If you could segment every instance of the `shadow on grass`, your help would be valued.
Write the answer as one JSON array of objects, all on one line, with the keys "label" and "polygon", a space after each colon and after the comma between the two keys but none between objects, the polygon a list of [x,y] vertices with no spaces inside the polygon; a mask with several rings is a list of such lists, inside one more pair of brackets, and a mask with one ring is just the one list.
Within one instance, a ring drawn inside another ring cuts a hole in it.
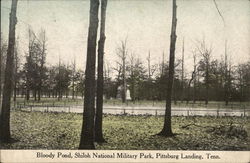
[{"label": "shadow on grass", "polygon": [[165,135],[161,133],[157,133],[157,134],[152,135],[152,137],[158,137],[156,136],[160,137],[171,138],[176,138],[177,135],[181,135],[183,133],[173,133],[170,135]]},{"label": "shadow on grass", "polygon": [[20,142],[20,140],[13,138],[8,139],[10,140],[4,141],[0,140],[0,144],[11,144],[15,143]]},{"label": "shadow on grass", "polygon": [[16,143],[20,142],[20,140],[13,138],[11,138],[7,141],[1,141],[0,139],[0,149],[10,149],[10,145],[11,146]]}]

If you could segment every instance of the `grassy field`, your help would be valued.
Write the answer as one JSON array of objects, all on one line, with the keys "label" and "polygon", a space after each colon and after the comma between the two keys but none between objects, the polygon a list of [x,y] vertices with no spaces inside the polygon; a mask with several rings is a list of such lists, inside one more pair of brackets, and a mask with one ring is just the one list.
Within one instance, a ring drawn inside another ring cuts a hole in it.
[{"label": "grassy field", "polygon": [[[139,150],[250,150],[250,118],[234,117],[222,117],[218,118],[214,117],[172,117],[173,128],[173,132],[177,134],[175,137],[166,138],[168,137],[155,136],[161,129],[163,125],[163,116],[126,116],[122,115],[118,116],[112,115],[104,115],[104,123],[103,127],[105,139],[107,140],[107,143],[100,144],[96,144],[96,149],[111,149],[130,150],[134,149]],[[73,113],[50,113],[13,111],[11,114],[11,129],[12,137],[16,140],[10,144],[0,144],[2,149],[77,149],[79,144],[80,136],[80,132],[82,121],[82,115]],[[189,126],[188,124],[194,124]]]}]

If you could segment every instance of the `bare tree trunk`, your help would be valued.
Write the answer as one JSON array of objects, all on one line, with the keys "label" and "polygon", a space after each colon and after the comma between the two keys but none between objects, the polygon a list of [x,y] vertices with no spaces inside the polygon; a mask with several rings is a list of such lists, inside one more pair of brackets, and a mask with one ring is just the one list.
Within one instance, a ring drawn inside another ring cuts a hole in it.
[{"label": "bare tree trunk", "polygon": [[125,103],[126,103],[126,92],[127,88],[126,77],[126,52],[124,49],[122,56],[123,56],[122,60],[123,64],[122,62],[123,70],[123,82],[122,97],[122,102]]},{"label": "bare tree trunk", "polygon": [[30,97],[30,91],[27,87],[26,92],[26,100],[29,101]]},{"label": "bare tree trunk", "polygon": [[[26,100],[29,101],[30,97],[30,93],[31,89],[30,86],[31,88],[31,83],[30,79],[31,80],[29,75],[27,75],[26,78]],[[29,44],[29,56],[28,56],[30,60],[31,56],[32,47],[34,43],[34,40],[36,39],[32,38],[31,34],[32,32],[30,26],[28,30]],[[31,67],[27,68],[30,69],[30,68]]]},{"label": "bare tree trunk", "polygon": [[206,70],[205,74],[206,72],[205,76],[206,80],[205,78],[206,81],[205,86],[206,88],[205,101],[206,106],[208,104],[208,100],[209,94],[208,95],[209,91],[209,63],[210,65],[209,61],[207,64],[206,62]]},{"label": "bare tree trunk", "polygon": [[130,73],[131,81],[131,86],[130,84],[131,90],[131,97],[134,104],[135,102],[135,84],[134,69],[134,61],[135,59],[132,53],[131,56],[131,60],[130,58],[131,64],[130,62],[131,66],[131,75]]},{"label": "bare tree trunk", "polygon": [[[121,47],[120,47],[116,50],[118,50],[117,56],[118,55],[121,60],[121,63],[117,63],[119,64],[118,70],[117,68],[118,73],[120,73],[120,70],[119,70],[121,67],[121,71],[122,85],[121,94],[122,102],[125,103],[126,103],[126,94],[127,86],[126,81],[127,83],[126,76],[126,59],[128,51],[127,48],[127,37],[126,39],[121,41]],[[117,83],[117,88],[119,88],[119,84],[121,83]],[[119,78],[119,74],[118,75]]]},{"label": "bare tree trunk", "polygon": [[37,101],[37,89],[34,89],[33,94],[34,100]]},{"label": "bare tree trunk", "polygon": [[17,91],[17,68],[18,70],[17,65],[18,67],[17,63],[18,65],[17,61],[18,63],[17,58],[17,50],[15,53],[15,57],[14,61],[15,59],[15,64],[14,69],[15,67],[14,74],[14,96],[13,101],[16,101]]},{"label": "bare tree trunk", "polygon": [[187,99],[186,104],[188,104],[190,99],[190,89],[191,83],[193,80],[195,76],[195,68],[194,71],[192,73],[191,79],[189,80],[187,92]]},{"label": "bare tree trunk", "polygon": [[[1,49],[0,54],[0,97],[1,99],[2,92],[2,65],[4,64],[2,64],[3,50],[2,46],[3,47],[2,45],[3,43],[2,40],[3,42],[2,37],[2,33],[0,29],[0,40],[1,38],[0,43],[0,49],[1,47],[0,51]],[[0,9],[1,7],[1,0],[0,2]],[[0,106],[1,104],[1,100],[0,101]]]},{"label": "bare tree trunk", "polygon": [[62,88],[61,79],[62,81],[61,76],[61,62],[60,53],[59,56],[59,71],[58,69],[59,73],[58,71],[59,76],[59,80],[58,83],[59,81],[58,95],[58,100],[59,102],[62,98]]},{"label": "bare tree trunk", "polygon": [[73,70],[73,75],[72,80],[73,78],[72,83],[72,99],[76,98],[75,97],[75,77],[76,65],[75,58],[74,56]]},{"label": "bare tree trunk", "polygon": [[[200,74],[198,69],[197,72],[197,89],[196,93],[197,97],[200,97]],[[199,100],[199,99],[198,98],[198,100]]]},{"label": "bare tree trunk", "polygon": [[[2,61],[3,52],[2,45],[2,39],[1,41],[1,45],[0,49],[1,47],[0,56],[0,97],[1,99],[2,91],[2,70],[3,66]],[[1,40],[2,38],[2,33],[1,35]],[[0,103],[1,105],[1,101]]]},{"label": "bare tree trunk", "polygon": [[173,83],[174,75],[174,70],[175,64],[174,66],[175,55],[175,51],[176,37],[177,39],[176,33],[177,19],[176,12],[177,8],[176,4],[176,0],[173,0],[173,11],[172,20],[171,39],[170,46],[169,65],[169,75],[167,88],[166,103],[165,117],[163,129],[162,130],[158,135],[169,136],[173,136],[171,125],[171,100]]},{"label": "bare tree trunk", "polygon": [[196,103],[196,74],[194,78],[193,92],[193,103]]},{"label": "bare tree trunk", "polygon": [[182,54],[182,72],[181,81],[182,79],[181,88],[181,104],[183,102],[184,90],[184,37],[183,39]]},{"label": "bare tree trunk", "polygon": [[103,72],[104,54],[105,36],[105,26],[106,12],[107,0],[101,0],[101,15],[100,34],[100,39],[98,45],[98,69],[97,88],[97,94],[96,107],[95,126],[95,141],[98,142],[105,142],[105,140],[103,137],[102,124],[103,106],[103,87],[104,83]]},{"label": "bare tree trunk", "polygon": [[87,59],[85,75],[86,75],[85,83],[84,100],[84,108],[83,119],[81,137],[79,148],[80,149],[93,149],[95,148],[94,143],[94,127],[95,105],[95,94],[96,88],[95,77],[96,67],[95,69],[96,63],[96,42],[97,38],[98,22],[98,16],[99,0],[90,0],[90,8],[89,27],[88,36],[87,55]]},{"label": "bare tree trunk", "polygon": [[228,78],[228,72],[227,57],[227,41],[225,41],[225,69],[224,67],[225,71],[225,84],[224,89],[225,103],[226,107],[228,104],[228,86],[229,88],[228,83],[229,85]]},{"label": "bare tree trunk", "polygon": [[151,79],[151,66],[150,61],[151,57],[150,52],[149,50],[148,59],[147,57],[148,65],[148,79]]},{"label": "bare tree trunk", "polygon": [[10,111],[11,95],[13,84],[12,79],[13,81],[13,71],[14,57],[15,37],[15,29],[17,21],[16,15],[17,5],[17,0],[12,0],[9,28],[9,40],[8,47],[6,64],[5,73],[5,78],[3,91],[2,108],[0,114],[0,141],[4,142],[8,142],[11,140],[10,127]]},{"label": "bare tree trunk", "polygon": [[197,102],[196,101],[196,79],[197,81],[196,76],[197,75],[196,68],[196,56],[194,53],[193,57],[194,61],[194,73],[195,71],[194,77],[193,90],[193,103]]},{"label": "bare tree trunk", "polygon": [[39,81],[38,96],[38,101],[42,100],[41,99],[41,94],[43,85],[43,81],[42,80],[44,77],[44,67],[46,56],[46,52],[45,54],[46,48],[46,34],[45,30],[43,30],[41,31],[42,37],[42,48],[41,59],[40,63],[41,61],[40,72]]},{"label": "bare tree trunk", "polygon": [[14,63],[15,61],[14,65],[15,63],[14,70],[14,96],[13,101],[16,101],[17,91],[17,78],[18,64],[18,54],[17,50],[18,46],[17,48],[17,42],[15,43],[14,56]]},{"label": "bare tree trunk", "polygon": [[173,95],[171,96],[173,96],[174,104],[177,105],[177,96],[176,98],[177,94],[176,96],[177,88],[175,78],[173,80],[173,87],[172,85],[173,89],[172,87],[173,91]]},{"label": "bare tree trunk", "polygon": [[165,65],[164,61],[165,57],[164,51],[163,50],[162,57],[162,65],[161,68],[162,66],[161,72],[162,77],[163,76],[165,71]]},{"label": "bare tree trunk", "polygon": [[228,99],[227,97],[228,101],[229,102],[230,102],[231,90],[232,81],[231,76],[231,70],[232,72],[231,68],[232,70],[231,63],[232,62],[229,62],[228,73]]}]

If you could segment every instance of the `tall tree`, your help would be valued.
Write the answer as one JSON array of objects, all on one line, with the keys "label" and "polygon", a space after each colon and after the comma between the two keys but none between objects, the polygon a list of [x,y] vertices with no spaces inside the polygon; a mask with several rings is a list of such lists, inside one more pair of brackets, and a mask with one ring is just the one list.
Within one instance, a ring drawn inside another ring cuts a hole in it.
[{"label": "tall tree", "polygon": [[37,94],[38,96],[38,100],[40,100],[41,96],[41,92],[45,78],[46,78],[46,74],[45,70],[46,70],[45,64],[46,58],[46,37],[45,32],[43,29],[40,34],[40,38],[37,38],[34,32],[29,27],[29,51],[26,57],[26,62],[24,65],[24,70],[26,78],[26,88],[27,92],[26,99],[29,100],[29,93],[31,89],[33,92],[33,96],[35,97],[35,101],[37,98]]},{"label": "tall tree", "polygon": [[191,97],[190,93],[190,89],[192,81],[195,79],[196,69],[195,65],[191,75],[191,78],[188,83],[187,94],[187,99],[186,103],[188,104],[190,99],[190,95]]},{"label": "tall tree", "polygon": [[212,51],[211,46],[209,49],[206,45],[205,40],[204,38],[202,42],[199,43],[201,44],[197,46],[197,50],[198,50],[202,58],[200,62],[200,69],[205,73],[203,73],[205,85],[205,102],[206,106],[208,104],[209,96],[210,80],[210,72],[211,56]]},{"label": "tall tree", "polygon": [[122,66],[118,61],[115,68],[114,66],[113,69],[117,74],[115,78],[116,82],[115,80],[115,98],[118,98],[118,95],[122,94],[121,93],[119,89],[119,87],[122,82]]},{"label": "tall tree", "polygon": [[147,59],[148,65],[148,79],[152,78],[151,77],[151,62],[150,64],[151,57],[150,52],[149,50],[148,57],[145,59]]},{"label": "tall tree", "polygon": [[[2,92],[2,59],[3,53],[2,44],[3,44],[2,33],[0,29],[0,97],[1,99]],[[1,4],[1,0],[0,3],[0,9],[2,7]],[[0,101],[0,106],[1,104],[1,100]]]},{"label": "tall tree", "polygon": [[6,57],[7,45],[5,41],[3,41],[2,34],[1,32],[1,42],[0,46],[1,44],[0,59],[0,98],[2,94],[2,88],[3,80],[2,80],[4,75],[5,65],[6,61],[5,63]]},{"label": "tall tree", "polygon": [[59,53],[58,67],[57,82],[58,97],[58,102],[61,98],[62,100],[62,76],[61,73],[62,75],[61,68],[62,70],[61,61],[60,55]]},{"label": "tall tree", "polygon": [[146,79],[148,79],[148,75],[145,73],[147,73],[146,69],[143,64],[143,63],[140,58],[133,53],[132,53],[130,58],[130,62],[128,66],[128,69],[130,72],[127,79],[128,79],[129,91],[130,89],[131,95],[131,99],[134,103],[136,101],[134,100],[139,100],[144,97],[142,95],[142,94],[145,95],[146,93],[146,91],[142,90],[143,82]]},{"label": "tall tree", "polygon": [[136,84],[135,69],[134,71],[135,67],[135,57],[133,53],[132,52],[130,59],[130,67],[129,65],[130,73],[128,82],[130,85],[131,94],[132,98],[132,100],[135,104],[135,98],[136,98],[135,94],[136,90]]},{"label": "tall tree", "polygon": [[240,99],[239,99],[241,102],[246,101],[250,101],[249,92],[250,94],[250,83],[249,85],[250,81],[250,63],[248,60],[248,62],[240,64],[237,67],[237,76],[238,84],[237,84],[239,88]]},{"label": "tall tree", "polygon": [[32,83],[32,79],[31,79],[33,75],[30,74],[32,74],[31,71],[33,71],[32,61],[33,59],[32,60],[33,56],[32,58],[33,48],[35,43],[35,39],[34,35],[31,35],[35,33],[34,32],[33,33],[30,26],[28,32],[29,40],[28,55],[26,57],[26,64],[24,65],[26,80],[26,100],[29,100],[30,98],[30,92]]},{"label": "tall tree", "polygon": [[225,54],[224,58],[225,56],[224,67],[224,76],[225,82],[224,87],[224,91],[225,105],[228,105],[228,98],[229,100],[228,96],[229,98],[228,93],[228,69],[227,54],[227,41],[225,41],[225,52],[224,56]]},{"label": "tall tree", "polygon": [[46,77],[45,73],[46,67],[45,68],[46,58],[46,34],[45,30],[42,29],[40,35],[41,52],[39,58],[39,77],[38,94],[38,101],[40,101],[41,97],[41,92],[44,85],[44,82]]},{"label": "tall tree", "polygon": [[60,65],[57,69],[57,74],[55,75],[56,85],[56,89],[58,93],[59,97],[58,95],[58,100],[61,100],[64,94],[67,98],[67,95],[69,88],[71,80],[71,75],[72,73],[70,68],[64,64],[60,63]]},{"label": "tall tree", "polygon": [[78,70],[75,75],[75,80],[76,84],[75,82],[76,96],[78,92],[80,93],[82,98],[83,98],[84,94],[84,86],[85,80],[84,75],[85,77],[84,72],[85,71],[79,70]]},{"label": "tall tree", "polygon": [[166,69],[165,66],[165,61],[164,63],[165,59],[165,55],[163,50],[162,57],[161,70],[161,75],[164,75]]},{"label": "tall tree", "polygon": [[95,92],[96,88],[95,79],[96,67],[95,69],[96,63],[96,42],[97,38],[98,22],[98,18],[99,0],[90,0],[90,10],[89,23],[88,38],[87,53],[86,72],[85,70],[86,78],[85,82],[84,101],[84,106],[83,121],[82,125],[81,138],[79,146],[79,149],[93,149],[95,148],[94,143],[94,127],[95,105]]},{"label": "tall tree", "polygon": [[105,38],[106,40],[105,33],[105,24],[106,14],[107,0],[101,0],[101,15],[100,34],[100,38],[98,44],[98,69],[97,88],[97,92],[96,107],[95,126],[95,141],[98,142],[105,142],[105,139],[103,138],[102,125],[103,106],[103,97],[104,81],[103,70],[104,56],[104,52]]},{"label": "tall tree", "polygon": [[75,86],[76,72],[76,66],[75,55],[74,58],[73,64],[72,67],[73,65],[72,70],[72,99],[76,98],[75,97]]},{"label": "tall tree", "polygon": [[224,93],[225,105],[228,105],[230,99],[229,98],[230,94],[231,82],[232,82],[231,75],[231,63],[230,65],[228,61],[227,46],[227,39],[225,42],[225,54],[224,73],[225,82],[224,87]]},{"label": "tall tree", "polygon": [[126,97],[127,87],[126,70],[126,62],[128,53],[127,44],[127,37],[126,39],[121,41],[121,45],[122,46],[118,47],[117,52],[118,57],[121,59],[121,63],[117,62],[119,65],[121,69],[122,81],[122,88],[121,92],[122,102],[125,103],[126,103]]},{"label": "tall tree", "polygon": [[169,65],[169,76],[167,86],[166,105],[165,116],[164,125],[162,131],[157,135],[169,136],[173,136],[171,125],[171,105],[172,89],[173,85],[174,73],[175,63],[174,65],[175,57],[175,47],[177,35],[176,37],[177,16],[177,9],[176,0],[173,0],[172,20],[171,37],[170,46]]},{"label": "tall tree", "polygon": [[18,38],[15,44],[14,57],[14,77],[13,75],[14,79],[13,77],[14,88],[14,92],[13,101],[16,101],[17,91],[17,85],[19,76],[18,72],[19,66],[20,61],[19,62],[20,57],[19,59],[18,46],[18,44],[17,46],[18,42]]},{"label": "tall tree", "polygon": [[183,37],[182,51],[182,67],[181,82],[182,82],[181,85],[181,102],[183,102],[184,90],[184,39]]},{"label": "tall tree", "polygon": [[196,66],[197,68],[196,59],[196,54],[193,54],[193,61],[194,65],[193,69],[194,67],[193,72],[195,72],[194,75],[193,90],[193,103],[197,102],[196,101],[196,90],[197,76],[197,70]]},{"label": "tall tree", "polygon": [[8,142],[11,140],[10,127],[10,108],[11,98],[11,94],[13,87],[13,81],[12,83],[13,77],[13,71],[14,59],[15,39],[15,31],[17,20],[16,14],[17,6],[17,0],[12,0],[10,17],[9,30],[9,37],[7,55],[5,74],[4,86],[3,91],[2,106],[0,114],[0,141],[4,142]]}]

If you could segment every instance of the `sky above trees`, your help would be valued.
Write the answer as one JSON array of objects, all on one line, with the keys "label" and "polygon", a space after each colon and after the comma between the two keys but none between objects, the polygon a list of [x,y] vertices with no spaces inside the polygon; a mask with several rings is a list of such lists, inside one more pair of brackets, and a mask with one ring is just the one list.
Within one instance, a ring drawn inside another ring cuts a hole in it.
[{"label": "sky above trees", "polygon": [[[250,1],[246,0],[216,0],[225,21],[224,26],[222,19],[219,15],[214,4],[213,0],[178,0],[177,3],[177,34],[176,55],[177,59],[181,59],[182,41],[184,36],[185,40],[185,60],[186,68],[191,72],[193,65],[192,52],[198,40],[205,38],[207,45],[212,47],[212,57],[220,59],[224,54],[224,44],[226,38],[228,41],[228,52],[231,58],[233,64],[241,63],[250,59],[250,27],[249,29],[250,22],[249,18],[250,12]],[[19,0],[17,14],[18,21],[16,35],[19,41],[19,51],[23,57],[28,50],[28,29],[29,25],[38,34],[42,28],[46,30],[47,40],[47,47],[48,51],[47,58],[47,62],[51,64],[57,64],[60,56],[62,61],[69,64],[73,63],[74,55],[76,59],[77,68],[85,69],[87,39],[87,35],[89,22],[89,1],[85,0],[23,0]],[[116,50],[122,40],[124,40],[127,36],[129,52],[142,58],[146,66],[146,59],[149,49],[151,53],[152,63],[161,63],[163,50],[165,54],[165,60],[168,60],[170,39],[171,17],[171,1],[167,0],[110,0],[107,8],[106,31],[105,60],[114,65],[117,59]],[[5,41],[8,34],[8,23],[11,0],[3,0],[1,11],[1,30]]]}]

